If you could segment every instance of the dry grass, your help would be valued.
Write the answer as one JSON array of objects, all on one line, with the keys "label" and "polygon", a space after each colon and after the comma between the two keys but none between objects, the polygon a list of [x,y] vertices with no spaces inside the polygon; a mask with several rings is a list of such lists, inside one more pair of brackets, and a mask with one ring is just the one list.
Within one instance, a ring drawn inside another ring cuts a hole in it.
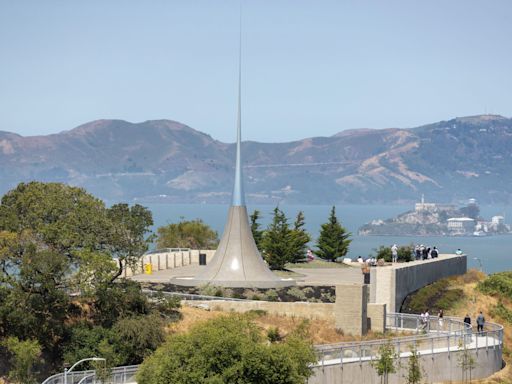
[{"label": "dry grass", "polygon": [[[370,332],[366,335],[362,337],[357,337],[344,334],[336,330],[331,321],[320,319],[315,319],[307,321],[313,344],[325,344],[363,340],[368,340],[386,337],[391,337],[388,334],[384,335],[377,333]],[[207,311],[199,308],[184,306],[181,310],[183,317],[181,321],[171,324],[168,328],[168,332],[173,333],[181,333],[189,331],[191,327],[199,323],[221,316],[229,316],[230,313],[214,310]],[[281,335],[285,336],[291,332],[304,322],[304,318],[269,314],[264,314],[258,315],[254,313],[249,313],[254,322],[264,331],[273,328],[278,328]]]}]

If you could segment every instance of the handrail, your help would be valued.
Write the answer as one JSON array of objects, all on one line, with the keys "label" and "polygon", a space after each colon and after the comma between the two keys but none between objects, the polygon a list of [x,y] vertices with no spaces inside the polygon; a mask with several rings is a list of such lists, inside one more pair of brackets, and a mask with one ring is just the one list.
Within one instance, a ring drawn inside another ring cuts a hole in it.
[{"label": "handrail", "polygon": [[[137,371],[140,365],[131,365],[129,366],[125,366],[115,367],[110,370],[111,377],[116,377],[122,375],[121,381],[114,380],[113,383],[118,384],[123,384],[127,383],[127,378],[132,377]],[[73,371],[68,374],[68,384],[77,384],[81,380],[88,376],[95,374],[95,370],[87,370],[85,371]],[[64,373],[59,373],[51,376],[44,380],[42,384],[64,384]]]}]

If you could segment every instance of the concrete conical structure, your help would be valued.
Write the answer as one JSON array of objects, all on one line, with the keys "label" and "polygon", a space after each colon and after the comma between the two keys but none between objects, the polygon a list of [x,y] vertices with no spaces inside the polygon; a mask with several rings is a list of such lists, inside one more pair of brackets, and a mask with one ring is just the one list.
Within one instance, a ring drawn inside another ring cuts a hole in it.
[{"label": "concrete conical structure", "polygon": [[196,277],[190,279],[182,278],[174,278],[172,283],[188,286],[206,284],[227,287],[268,288],[273,288],[294,285],[295,281],[291,279],[283,279],[271,272],[258,250],[253,237],[245,204],[241,155],[241,38],[240,40],[239,77],[238,93],[237,134],[235,177],[231,206],[228,213],[228,217],[220,243],[212,260]]}]

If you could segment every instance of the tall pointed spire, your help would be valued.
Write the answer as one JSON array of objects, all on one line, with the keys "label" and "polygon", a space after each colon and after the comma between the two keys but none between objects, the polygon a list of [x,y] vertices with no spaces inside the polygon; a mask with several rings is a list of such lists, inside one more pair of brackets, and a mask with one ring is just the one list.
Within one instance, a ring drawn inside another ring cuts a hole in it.
[{"label": "tall pointed spire", "polygon": [[240,33],[239,38],[239,63],[238,86],[238,99],[237,122],[237,134],[236,153],[235,174],[235,178],[232,199],[232,206],[245,206],[245,202],[243,184],[242,164],[241,155],[241,83],[242,79],[241,75],[242,71],[242,29],[241,8],[240,10],[240,24],[239,29]]},{"label": "tall pointed spire", "polygon": [[295,285],[295,281],[291,279],[283,279],[271,272],[261,255],[254,240],[250,226],[244,196],[241,151],[241,75],[242,71],[241,50],[242,45],[241,36],[241,9],[240,12],[240,36],[239,59],[238,90],[237,136],[235,174],[232,200],[223,234],[214,256],[209,264],[194,278],[175,278],[170,280],[176,285],[193,286],[205,284],[212,284],[218,286],[229,287],[274,288]]}]

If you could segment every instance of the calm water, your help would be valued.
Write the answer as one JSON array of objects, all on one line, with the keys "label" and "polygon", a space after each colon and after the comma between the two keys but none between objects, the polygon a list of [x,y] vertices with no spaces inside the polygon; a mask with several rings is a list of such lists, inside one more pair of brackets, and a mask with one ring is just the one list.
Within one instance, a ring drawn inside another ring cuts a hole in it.
[{"label": "calm water", "polygon": [[[354,235],[349,252],[348,257],[355,258],[359,255],[365,257],[381,245],[420,243],[431,246],[437,246],[441,252],[453,252],[460,247],[468,256],[468,266],[478,268],[479,264],[475,257],[480,259],[485,272],[490,273],[506,270],[512,270],[512,235],[483,237],[423,237],[377,236],[360,236]],[[200,218],[221,234],[225,223],[228,209],[228,205],[174,204],[146,204],[152,210],[156,227],[180,221],[181,217],[188,219]],[[346,228],[355,234],[360,226],[374,219],[386,219],[411,209],[411,206],[381,205],[338,205],[336,208],[338,217]],[[305,213],[306,228],[315,241],[321,224],[327,221],[331,206],[313,206],[283,205],[279,207],[287,214],[292,223],[299,209]],[[261,223],[264,229],[271,220],[274,206],[264,205],[251,205],[247,207],[250,215],[257,208],[261,213]],[[483,217],[488,218],[497,214],[505,214],[506,218],[511,217],[512,207],[485,206],[480,208]]]}]

